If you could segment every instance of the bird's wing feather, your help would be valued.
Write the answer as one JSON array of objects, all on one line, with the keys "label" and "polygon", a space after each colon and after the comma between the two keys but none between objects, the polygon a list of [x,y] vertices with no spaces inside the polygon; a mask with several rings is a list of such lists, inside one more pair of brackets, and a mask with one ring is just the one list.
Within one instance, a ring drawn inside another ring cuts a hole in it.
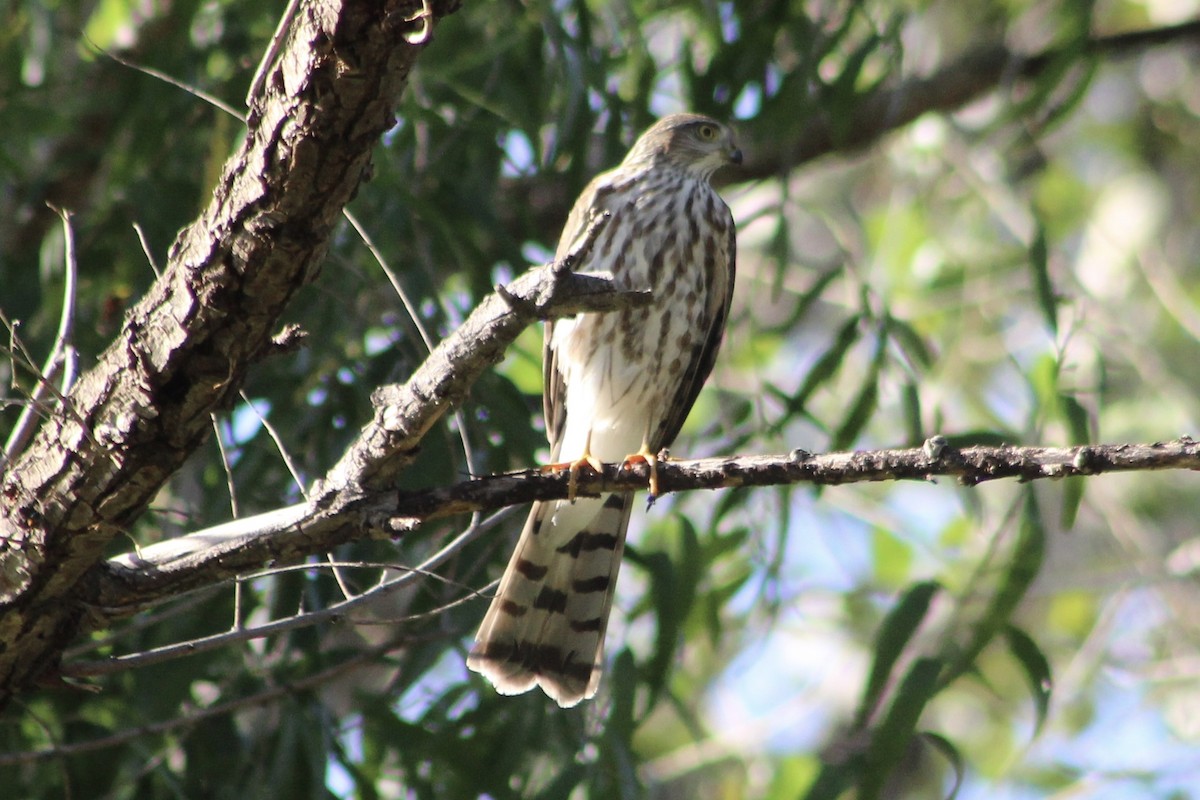
[{"label": "bird's wing feather", "polygon": [[[543,407],[548,440],[551,448],[551,462],[557,462],[560,458],[559,447],[566,424],[566,386],[558,363],[558,354],[552,346],[554,323],[549,319],[544,325],[543,364]],[[611,189],[610,183],[612,175],[612,171],[597,175],[580,194],[571,210],[556,249],[555,262],[559,261],[575,250],[591,223],[593,215]],[[582,254],[581,262],[574,265],[574,272],[589,272],[595,269],[593,255],[589,251]]]},{"label": "bird's wing feather", "polygon": [[713,271],[713,285],[708,297],[707,317],[709,324],[699,348],[699,352],[692,357],[675,396],[666,406],[670,410],[659,429],[660,433],[650,444],[651,451],[657,453],[661,448],[669,446],[677,436],[697,397],[713,368],[722,339],[733,296],[736,265],[736,237],[735,226],[728,208],[719,198],[714,198],[727,222],[726,252],[727,256],[727,269],[717,262]]}]

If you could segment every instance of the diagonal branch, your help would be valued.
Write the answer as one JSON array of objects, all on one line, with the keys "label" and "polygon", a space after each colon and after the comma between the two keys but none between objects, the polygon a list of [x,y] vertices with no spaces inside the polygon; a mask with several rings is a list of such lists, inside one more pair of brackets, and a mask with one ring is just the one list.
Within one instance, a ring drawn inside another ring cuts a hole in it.
[{"label": "diagonal branch", "polygon": [[[0,477],[0,642],[0,704],[50,666],[81,623],[84,575],[101,559],[104,547],[138,518],[162,485],[207,436],[210,413],[232,401],[252,364],[270,350],[271,335],[290,299],[318,271],[341,212],[367,172],[373,147],[393,121],[393,107],[424,44],[405,43],[404,34],[427,29],[432,20],[409,21],[414,11],[427,6],[413,1],[334,0],[301,5],[249,117],[244,142],[227,164],[209,207],[173,244],[165,273],[129,314],[118,337],[67,396],[63,414],[46,422],[26,449]],[[452,11],[453,0],[435,3],[435,19]]]},{"label": "diagonal branch", "polygon": [[[88,598],[94,624],[131,613],[168,597],[215,583],[272,561],[287,561],[330,550],[343,543],[370,537],[386,537],[403,531],[389,522],[396,514],[387,480],[411,461],[424,434],[443,416],[461,404],[475,380],[498,361],[523,329],[537,320],[644,304],[651,299],[647,292],[617,290],[608,275],[572,273],[570,255],[562,262],[528,272],[506,287],[489,295],[454,333],[441,343],[405,384],[380,388],[375,394],[376,414],[341,460],[315,487],[308,502],[224,524],[206,531],[157,544],[108,562],[97,570],[95,590]],[[591,236],[585,237],[580,247],[590,246]],[[602,218],[590,230],[598,230]]]},{"label": "diagonal branch", "polygon": [[394,485],[395,476],[414,459],[421,439],[445,413],[462,405],[471,386],[485,370],[499,363],[508,347],[531,322],[589,311],[605,311],[651,303],[650,292],[617,292],[608,275],[574,273],[571,269],[591,247],[609,216],[594,218],[576,247],[559,262],[526,274],[485,298],[460,328],[438,346],[404,385],[379,388],[373,395],[374,417],[334,468],[309,493],[316,506],[336,514],[338,507],[351,503],[366,490]]}]

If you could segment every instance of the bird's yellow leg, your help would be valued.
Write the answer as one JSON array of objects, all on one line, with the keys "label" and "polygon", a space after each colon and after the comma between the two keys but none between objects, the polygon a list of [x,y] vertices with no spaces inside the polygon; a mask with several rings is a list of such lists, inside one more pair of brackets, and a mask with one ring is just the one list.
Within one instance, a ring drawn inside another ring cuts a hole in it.
[{"label": "bird's yellow leg", "polygon": [[626,457],[622,464],[622,469],[629,469],[634,463],[643,462],[647,464],[650,470],[649,489],[652,500],[659,496],[659,486],[657,468],[658,456],[651,451],[647,442],[644,440],[639,451]]},{"label": "bird's yellow leg", "polygon": [[603,463],[590,453],[591,433],[589,429],[583,453],[579,458],[571,461],[549,464],[542,467],[542,472],[555,471],[565,469],[569,470],[568,500],[574,501],[577,491],[577,480],[580,470],[585,466],[589,467],[598,475],[603,473]]}]

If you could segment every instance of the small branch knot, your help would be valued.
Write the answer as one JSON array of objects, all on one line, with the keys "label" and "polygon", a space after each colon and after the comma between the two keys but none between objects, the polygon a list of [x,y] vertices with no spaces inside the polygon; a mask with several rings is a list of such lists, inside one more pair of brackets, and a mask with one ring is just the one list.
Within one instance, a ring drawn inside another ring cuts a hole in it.
[{"label": "small branch knot", "polygon": [[926,439],[923,445],[923,450],[926,457],[931,461],[935,462],[939,460],[947,447],[949,446],[949,442],[947,438],[939,434]]}]

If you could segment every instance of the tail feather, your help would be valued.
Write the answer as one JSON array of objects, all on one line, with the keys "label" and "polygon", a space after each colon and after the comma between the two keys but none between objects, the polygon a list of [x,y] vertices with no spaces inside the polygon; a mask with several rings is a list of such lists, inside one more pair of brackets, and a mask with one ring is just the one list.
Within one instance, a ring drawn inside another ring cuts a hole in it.
[{"label": "tail feather", "polygon": [[601,672],[603,644],[632,504],[632,494],[616,494],[601,498],[581,498],[572,503],[553,501],[534,505],[490,607],[482,623],[467,662],[469,668],[484,675],[503,694],[520,694],[538,685],[561,706],[569,707],[596,694]]}]

